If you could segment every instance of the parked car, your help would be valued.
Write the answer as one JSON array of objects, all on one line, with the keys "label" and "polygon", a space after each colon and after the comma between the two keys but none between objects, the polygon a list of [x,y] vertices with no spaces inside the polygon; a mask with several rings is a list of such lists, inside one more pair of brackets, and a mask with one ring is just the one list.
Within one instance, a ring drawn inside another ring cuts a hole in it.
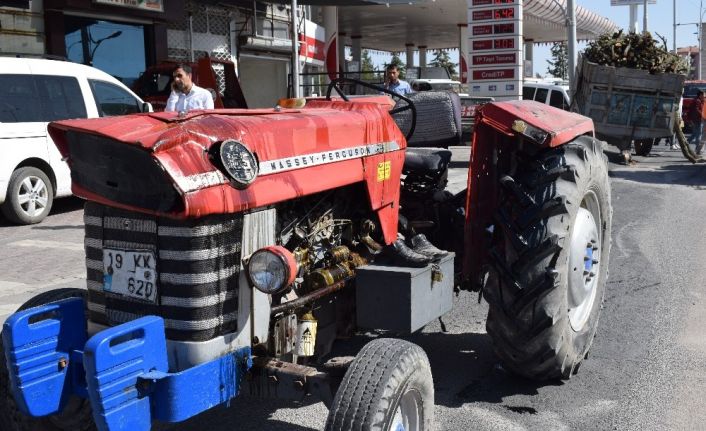
[{"label": "parked car", "polygon": [[560,109],[569,110],[570,106],[569,87],[570,86],[559,83],[549,82],[539,82],[525,81],[523,85],[523,100],[532,100],[547,104]]},{"label": "parked car", "polygon": [[461,93],[461,82],[449,79],[440,79],[422,78],[412,80],[410,84],[413,90],[418,92],[421,91],[452,91],[456,93]]},{"label": "parked car", "polygon": [[0,140],[3,144],[0,156],[0,208],[7,219],[18,224],[31,224],[40,222],[50,213],[54,198],[71,195],[71,180],[69,168],[47,133],[47,125],[50,121],[77,118],[91,118],[151,111],[151,106],[145,103],[122,83],[106,73],[92,67],[65,61],[31,58],[0,57]]}]

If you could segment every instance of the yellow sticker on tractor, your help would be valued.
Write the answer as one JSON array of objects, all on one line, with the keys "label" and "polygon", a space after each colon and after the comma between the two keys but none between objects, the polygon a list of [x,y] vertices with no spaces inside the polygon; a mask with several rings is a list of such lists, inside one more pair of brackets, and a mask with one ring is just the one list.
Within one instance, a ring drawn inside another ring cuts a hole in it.
[{"label": "yellow sticker on tractor", "polygon": [[380,182],[387,180],[390,178],[391,170],[391,161],[386,161],[384,162],[378,163],[377,170],[377,181]]}]

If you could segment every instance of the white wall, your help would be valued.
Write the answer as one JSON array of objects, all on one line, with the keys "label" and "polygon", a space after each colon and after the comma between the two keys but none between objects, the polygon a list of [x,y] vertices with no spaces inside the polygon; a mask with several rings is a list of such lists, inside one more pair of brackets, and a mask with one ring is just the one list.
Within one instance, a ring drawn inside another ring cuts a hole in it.
[{"label": "white wall", "polygon": [[45,54],[44,33],[43,0],[34,0],[30,2],[30,9],[25,9],[6,7],[0,7],[0,53]]}]

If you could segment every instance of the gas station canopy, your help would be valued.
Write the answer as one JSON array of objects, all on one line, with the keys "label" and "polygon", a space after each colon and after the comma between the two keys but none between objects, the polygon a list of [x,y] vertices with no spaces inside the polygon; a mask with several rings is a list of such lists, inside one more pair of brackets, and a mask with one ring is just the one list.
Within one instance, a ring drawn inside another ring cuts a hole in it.
[{"label": "gas station canopy", "polygon": [[[336,3],[338,7],[338,33],[344,40],[360,36],[364,47],[377,50],[398,52],[404,50],[406,45],[425,46],[429,49],[454,48],[459,47],[459,37],[458,26],[467,24],[467,12],[468,8],[466,0],[419,0],[415,1],[345,0]],[[566,27],[564,13],[558,3],[565,7],[567,0],[525,0],[523,5],[524,11],[524,38],[539,43],[547,43],[566,40]],[[610,20],[582,7],[576,6],[577,40],[594,39],[602,33],[616,30],[618,26]],[[304,0],[299,3],[316,4],[332,4],[331,0]]]}]

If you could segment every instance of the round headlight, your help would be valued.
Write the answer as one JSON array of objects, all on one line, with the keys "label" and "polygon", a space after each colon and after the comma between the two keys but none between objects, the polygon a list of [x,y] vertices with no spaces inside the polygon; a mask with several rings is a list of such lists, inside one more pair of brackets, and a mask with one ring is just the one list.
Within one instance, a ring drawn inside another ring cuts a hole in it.
[{"label": "round headlight", "polygon": [[293,254],[283,247],[279,246],[270,246],[257,250],[250,258],[247,265],[248,277],[255,288],[267,294],[274,294],[280,291],[294,282],[297,271],[297,265]]},{"label": "round headlight", "polygon": [[225,140],[220,147],[220,158],[224,168],[231,179],[240,187],[245,187],[254,181],[258,173],[258,164],[254,155],[246,146],[239,142],[234,140]]}]

